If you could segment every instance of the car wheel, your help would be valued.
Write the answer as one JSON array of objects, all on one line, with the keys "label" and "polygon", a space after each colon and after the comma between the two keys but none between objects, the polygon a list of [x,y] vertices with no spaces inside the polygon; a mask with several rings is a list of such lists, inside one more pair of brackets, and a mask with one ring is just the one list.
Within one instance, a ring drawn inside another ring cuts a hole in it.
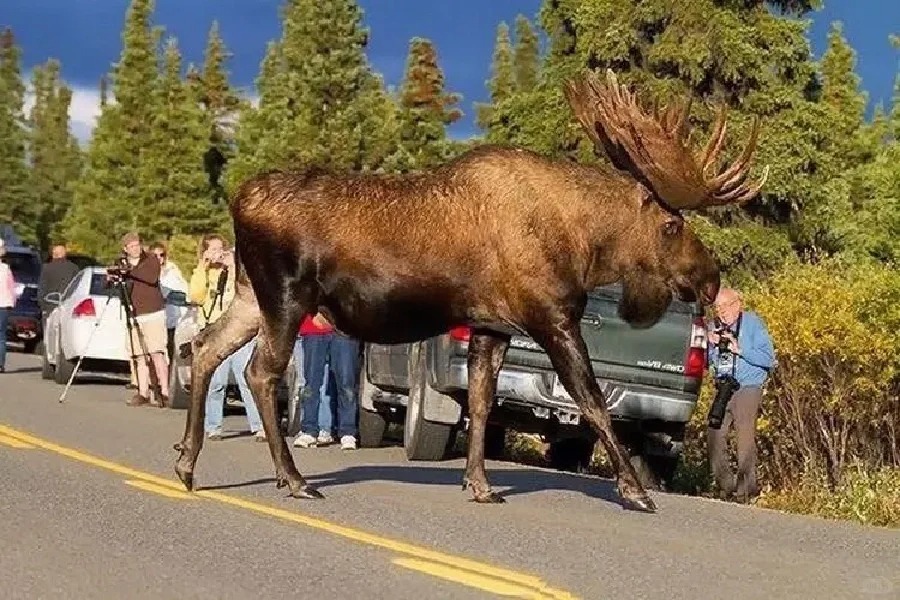
[{"label": "car wheel", "polygon": [[175,352],[170,367],[169,392],[169,407],[173,409],[187,409],[190,404],[190,390],[183,385],[181,377],[179,373],[179,367],[182,367],[181,360],[177,352]]},{"label": "car wheel", "polygon": [[55,373],[55,368],[53,364],[49,362],[49,358],[47,355],[46,349],[42,353],[42,368],[41,375],[42,379],[47,380],[53,380]]},{"label": "car wheel", "polygon": [[38,351],[39,340],[30,340],[23,343],[23,349],[24,353],[29,354],[34,354]]},{"label": "car wheel", "polygon": [[54,379],[57,384],[66,385],[73,372],[75,367],[75,361],[67,360],[64,355],[61,349],[57,349],[56,362],[54,375]]},{"label": "car wheel", "polygon": [[438,461],[447,458],[455,427],[450,424],[430,422],[424,418],[424,404],[428,396],[437,392],[431,389],[427,381],[427,364],[425,359],[424,346],[421,342],[412,345],[409,358],[410,386],[404,430],[404,446],[409,460]]}]

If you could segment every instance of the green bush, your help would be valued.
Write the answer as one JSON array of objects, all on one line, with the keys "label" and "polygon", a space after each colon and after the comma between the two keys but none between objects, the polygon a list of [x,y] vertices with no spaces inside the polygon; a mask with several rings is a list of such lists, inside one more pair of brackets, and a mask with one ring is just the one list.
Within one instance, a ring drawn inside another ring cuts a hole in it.
[{"label": "green bush", "polygon": [[[844,265],[836,261],[817,265],[788,264],[767,283],[746,294],[746,307],[759,313],[767,325],[775,347],[778,363],[767,385],[758,425],[759,470],[763,492],[759,504],[774,508],[835,518],[850,518],[866,523],[900,525],[900,356],[900,273],[886,266],[874,264]],[[706,417],[712,394],[712,383],[707,379],[688,430],[685,453],[676,478],[676,490],[701,495],[711,490],[706,443]]]}]

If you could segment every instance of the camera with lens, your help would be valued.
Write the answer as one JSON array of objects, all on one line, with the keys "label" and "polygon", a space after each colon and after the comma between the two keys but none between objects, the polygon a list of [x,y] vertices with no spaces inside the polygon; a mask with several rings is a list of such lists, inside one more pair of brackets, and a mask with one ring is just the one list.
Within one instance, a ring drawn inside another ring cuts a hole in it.
[{"label": "camera with lens", "polygon": [[126,256],[122,254],[112,265],[106,266],[107,276],[107,285],[115,285],[122,284],[130,271],[131,267]]},{"label": "camera with lens", "polygon": [[736,378],[731,375],[723,375],[716,378],[715,383],[716,394],[710,407],[708,415],[708,428],[717,430],[721,428],[728,404],[736,392],[740,389],[740,385]]}]

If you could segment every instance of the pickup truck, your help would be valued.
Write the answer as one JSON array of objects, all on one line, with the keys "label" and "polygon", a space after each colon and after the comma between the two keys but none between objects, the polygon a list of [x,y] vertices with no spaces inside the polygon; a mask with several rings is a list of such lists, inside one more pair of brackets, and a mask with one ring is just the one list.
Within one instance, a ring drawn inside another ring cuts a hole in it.
[{"label": "pickup truck", "polygon": [[[670,481],[682,450],[685,428],[696,406],[706,365],[706,330],[699,305],[674,300],[662,318],[652,328],[636,329],[624,322],[616,312],[622,289],[614,284],[590,292],[581,328],[591,356],[593,370],[604,393],[617,436],[629,451],[632,461],[645,485],[662,488]],[[421,343],[389,345],[365,344],[360,377],[360,444],[364,447],[380,446],[388,423],[403,423],[405,452],[410,460],[440,460],[446,458],[458,431],[466,428],[467,358],[468,327],[460,327]],[[596,436],[558,380],[547,354],[528,336],[515,335],[512,340],[500,372],[486,437],[486,455],[495,456],[502,451],[506,430],[513,426],[518,432],[537,433],[550,445],[550,461],[555,468],[570,469],[589,463]]]}]

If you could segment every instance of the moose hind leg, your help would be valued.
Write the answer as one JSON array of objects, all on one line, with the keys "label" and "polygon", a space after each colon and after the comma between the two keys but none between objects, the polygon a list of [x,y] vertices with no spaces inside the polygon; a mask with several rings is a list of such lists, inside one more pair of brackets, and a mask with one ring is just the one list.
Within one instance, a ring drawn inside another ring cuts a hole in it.
[{"label": "moose hind leg", "polygon": [[614,433],[603,393],[595,379],[586,345],[581,335],[577,321],[567,320],[551,332],[536,332],[531,335],[545,348],[564,387],[578,405],[586,419],[596,431],[608,454],[618,475],[618,489],[623,505],[627,509],[653,513],[657,508],[641,484],[627,455]]},{"label": "moose hind leg", "polygon": [[181,442],[175,445],[175,449],[181,452],[175,466],[176,474],[189,491],[193,489],[193,471],[203,443],[203,429],[207,391],[214,371],[225,359],[250,340],[257,331],[259,311],[255,301],[251,295],[238,294],[222,316],[198,334],[192,342],[192,351],[190,403],[187,414],[184,434]]},{"label": "moose hind leg", "polygon": [[484,460],[486,424],[496,391],[496,383],[510,340],[508,335],[482,330],[475,330],[469,342],[468,363],[468,405],[470,421],[469,426],[466,471],[462,488],[471,487],[474,501],[480,503],[501,503],[506,501],[501,496],[492,490],[486,475]]},{"label": "moose hind leg", "polygon": [[246,379],[260,414],[269,447],[276,470],[277,487],[289,486],[291,495],[296,498],[323,498],[322,494],[307,483],[297,469],[289,448],[280,429],[276,409],[276,393],[278,382],[283,375],[292,353],[300,318],[285,318],[280,316],[276,319],[263,322],[255,348],[246,369]]}]

